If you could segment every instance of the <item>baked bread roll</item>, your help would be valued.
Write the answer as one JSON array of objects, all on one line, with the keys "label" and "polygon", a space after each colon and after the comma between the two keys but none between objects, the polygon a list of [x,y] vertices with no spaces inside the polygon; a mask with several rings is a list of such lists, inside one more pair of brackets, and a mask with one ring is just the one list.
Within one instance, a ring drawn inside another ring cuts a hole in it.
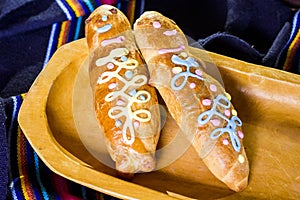
[{"label": "baked bread roll", "polygon": [[156,87],[165,102],[169,112],[176,121],[181,129],[191,141],[199,156],[214,175],[231,189],[235,191],[241,191],[248,185],[249,167],[248,161],[243,144],[242,122],[237,115],[237,112],[231,102],[231,98],[224,88],[216,79],[209,75],[204,70],[206,64],[189,53],[187,40],[181,29],[170,19],[155,11],[146,11],[134,22],[134,32],[137,44],[147,64],[150,75],[150,84]]},{"label": "baked bread roll", "polygon": [[148,84],[148,71],[143,59],[135,43],[132,28],[126,16],[118,8],[108,5],[102,5],[95,10],[86,20],[85,30],[86,38],[89,49],[89,67],[90,83],[93,91],[94,101],[94,107],[99,124],[104,134],[107,149],[111,157],[115,162],[117,171],[120,176],[127,179],[132,178],[134,173],[143,172],[151,172],[155,167],[155,152],[160,134],[160,114],[157,96],[155,88]]}]

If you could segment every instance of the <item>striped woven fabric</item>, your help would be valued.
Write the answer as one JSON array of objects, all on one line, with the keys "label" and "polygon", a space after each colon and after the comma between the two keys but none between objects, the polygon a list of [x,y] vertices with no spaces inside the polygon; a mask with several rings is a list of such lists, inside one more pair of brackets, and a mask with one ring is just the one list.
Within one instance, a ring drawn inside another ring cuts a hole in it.
[{"label": "striped woven fabric", "polygon": [[26,94],[22,94],[22,95],[11,97],[5,100],[7,115],[7,120],[11,122],[8,127],[8,145],[10,150],[9,159],[9,181],[7,199],[21,200],[22,199],[30,200],[35,199],[56,200],[60,199],[65,200],[93,199],[97,200],[106,199],[116,199],[107,195],[100,193],[68,180],[52,172],[40,159],[36,153],[32,148],[18,125],[17,118],[19,109]]},{"label": "striped woven fabric", "polygon": [[135,0],[126,1],[110,0],[88,1],[90,0],[55,0],[65,14],[68,20],[69,21],[65,21],[53,24],[51,28],[51,34],[49,39],[49,43],[47,49],[46,57],[44,63],[45,64],[47,63],[52,55],[56,50],[58,48],[64,44],[78,39],[84,35],[84,21],[91,12],[97,7],[102,4],[109,4],[114,5],[124,12],[132,24],[134,20],[135,8]]},{"label": "striped woven fabric", "polygon": [[287,71],[294,73],[300,74],[300,10],[298,10],[295,14],[293,20],[293,25],[289,40],[288,41],[282,50],[279,57],[279,61],[277,65],[278,66],[284,70]]},{"label": "striped woven fabric", "polygon": [[[50,200],[55,199],[70,200],[91,199],[95,200],[110,199],[116,199],[116,198],[106,195],[71,181],[60,176],[51,171],[42,161],[38,156],[27,140],[19,126],[17,120],[19,110],[24,98],[26,98],[26,93],[4,99],[6,118],[6,134],[8,142],[8,182],[6,199],[23,200],[41,199]],[[60,21],[51,25],[49,37],[44,59],[43,68],[47,64],[51,57],[58,48],[67,43],[78,39],[84,37],[84,21],[95,8],[104,3],[114,5],[123,11],[133,23],[135,8],[135,0],[131,1],[109,0],[54,0],[66,16],[67,21]],[[1,198],[5,194],[0,194]]]}]

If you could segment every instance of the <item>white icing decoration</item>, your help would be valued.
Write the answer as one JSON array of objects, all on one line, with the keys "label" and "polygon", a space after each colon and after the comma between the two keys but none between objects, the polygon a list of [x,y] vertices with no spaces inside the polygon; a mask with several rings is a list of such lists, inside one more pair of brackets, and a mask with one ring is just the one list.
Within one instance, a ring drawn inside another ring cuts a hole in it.
[{"label": "white icing decoration", "polygon": [[195,74],[199,75],[197,76],[202,76],[203,75],[201,71],[202,70],[197,69],[196,71],[195,69]]},{"label": "white icing decoration", "polygon": [[145,99],[147,98],[143,95],[140,95],[139,99],[143,101],[147,100]]},{"label": "white icing decoration", "polygon": [[206,106],[210,106],[211,104],[211,100],[209,99],[203,99],[202,102],[203,105]]},{"label": "white icing decoration", "polygon": [[[109,118],[116,119],[116,123],[120,117],[125,117],[125,121],[121,124],[123,125],[122,134],[125,144],[131,145],[135,139],[134,128],[134,120],[140,122],[148,122],[151,118],[151,113],[147,110],[143,109],[132,111],[131,107],[135,103],[144,103],[149,101],[151,97],[150,93],[144,90],[139,90],[133,89],[128,92],[129,88],[136,88],[141,86],[147,83],[147,77],[144,75],[137,75],[133,76],[131,80],[127,80],[118,73],[123,69],[131,70],[138,67],[138,61],[134,59],[127,58],[129,51],[125,48],[119,48],[112,50],[108,56],[100,58],[96,61],[96,65],[100,66],[104,65],[109,62],[112,62],[117,68],[113,71],[106,71],[102,73],[97,82],[98,84],[102,84],[107,82],[111,80],[112,78],[116,78],[123,83],[124,86],[118,90],[111,92],[105,96],[105,101],[110,102],[117,99],[117,105],[111,108],[108,112]],[[119,98],[126,100],[127,104],[126,106],[119,105]],[[116,58],[121,58],[122,62],[117,61]],[[127,132],[129,132],[130,138],[127,137]],[[139,116],[143,115],[143,117]]]},{"label": "white icing decoration", "polygon": [[242,139],[244,138],[244,136],[243,132],[239,130],[238,132],[238,136]]},{"label": "white icing decoration", "polygon": [[125,48],[116,48],[118,49],[113,49],[108,56],[101,58],[100,58],[96,61],[96,65],[99,66],[105,65],[106,63],[111,62],[113,63],[116,62],[115,57],[120,57],[124,55],[126,55],[130,52]]},{"label": "white icing decoration", "polygon": [[211,119],[210,121],[213,125],[217,127],[218,125],[219,127],[221,123],[219,119],[215,118],[217,119]]},{"label": "white icing decoration", "polygon": [[217,89],[216,85],[212,84],[210,86],[210,90],[214,92],[218,91],[217,90]]},{"label": "white icing decoration", "polygon": [[97,30],[97,33],[104,33],[110,30],[112,26],[111,24],[107,24],[103,26],[98,28],[97,28],[96,32]]},{"label": "white icing decoration", "polygon": [[129,79],[131,79],[133,76],[133,72],[128,70],[128,71],[125,72],[125,77]]},{"label": "white icing decoration", "polygon": [[232,115],[237,116],[237,111],[233,109],[231,112],[232,112]]},{"label": "white icing decoration", "polygon": [[126,105],[126,102],[120,99],[118,100],[117,101],[117,105],[122,106]]},{"label": "white icing decoration", "polygon": [[134,127],[137,128],[141,125],[140,124],[138,121],[134,121]]},{"label": "white icing decoration", "polygon": [[230,142],[226,139],[224,139],[222,143],[225,145],[228,145],[229,143]]},{"label": "white icing decoration", "polygon": [[[186,85],[188,78],[188,77],[192,77],[196,78],[200,80],[203,80],[203,78],[197,75],[190,72],[190,68],[193,67],[198,68],[199,66],[198,62],[195,61],[192,57],[188,57],[186,60],[182,59],[176,55],[173,55],[171,59],[171,61],[175,64],[179,65],[183,65],[186,67],[186,71],[184,72],[178,73],[174,76],[172,77],[171,84],[171,88],[174,90],[180,90]],[[184,79],[180,85],[178,86],[177,87],[176,82],[180,77],[184,77]]]},{"label": "white icing decoration", "polygon": [[104,40],[101,42],[101,46],[105,46],[115,43],[123,43],[125,41],[125,37],[124,36],[120,36],[115,38]]},{"label": "white icing decoration", "polygon": [[227,125],[223,128],[224,127],[214,129],[210,135],[211,139],[218,139],[222,134],[227,133],[228,133],[231,141],[231,143],[235,151],[239,152],[241,147],[241,144],[236,131],[237,126],[242,126],[242,122],[241,121],[237,116],[233,116],[229,119],[217,110],[217,108],[221,107],[226,109],[230,108],[230,102],[225,96],[220,94],[214,99],[212,108],[200,114],[198,118],[198,122],[201,126],[205,124],[211,120],[213,116],[217,116],[226,121],[227,121]]},{"label": "white icing decoration", "polygon": [[123,62],[125,62],[127,59],[127,57],[125,56],[121,56],[120,60]]},{"label": "white icing decoration", "polygon": [[229,93],[225,92],[225,96],[229,99],[230,102],[231,99],[231,95]]},{"label": "white icing decoration", "polygon": [[162,33],[167,36],[172,36],[177,34],[177,30],[175,29],[173,30],[169,30]]},{"label": "white icing decoration", "polygon": [[187,57],[187,53],[185,52],[181,52],[180,55],[181,56],[185,58]]},{"label": "white icing decoration", "polygon": [[102,21],[107,21],[108,19],[109,18],[105,15],[102,15]]},{"label": "white icing decoration", "polygon": [[224,111],[224,114],[228,117],[230,117],[230,111],[231,110],[227,109]]},{"label": "white icing decoration", "polygon": [[194,83],[190,83],[190,88],[192,89],[196,88],[196,84]]},{"label": "white icing decoration", "polygon": [[160,28],[161,26],[160,22],[153,22],[153,27],[156,28]]},{"label": "white icing decoration", "polygon": [[123,123],[119,120],[117,120],[116,119],[115,124],[116,127],[120,127],[122,124]]},{"label": "white icing decoration", "polygon": [[240,154],[238,157],[238,161],[241,163],[244,163],[245,161],[245,160],[244,156]]},{"label": "white icing decoration", "polygon": [[174,67],[173,66],[172,71],[174,74],[178,74],[178,73],[182,72],[182,68],[180,67]]},{"label": "white icing decoration", "polygon": [[186,48],[185,47],[184,45],[181,45],[177,48],[167,48],[169,49],[163,48],[158,50],[158,54],[173,53],[180,51],[182,51]]},{"label": "white icing decoration", "polygon": [[136,96],[134,95],[138,92],[134,89],[129,92],[130,96]]},{"label": "white icing decoration", "polygon": [[117,84],[116,83],[113,83],[109,84],[108,88],[111,89],[112,89],[116,88]]},{"label": "white icing decoration", "polygon": [[114,67],[115,66],[111,63],[108,63],[107,66],[108,69],[113,69]]}]

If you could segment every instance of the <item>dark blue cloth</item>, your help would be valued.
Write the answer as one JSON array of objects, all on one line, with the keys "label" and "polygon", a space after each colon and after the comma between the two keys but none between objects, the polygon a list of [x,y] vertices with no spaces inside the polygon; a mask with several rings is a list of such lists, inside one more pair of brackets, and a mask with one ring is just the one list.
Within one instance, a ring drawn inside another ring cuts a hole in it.
[{"label": "dark blue cloth", "polygon": [[282,69],[278,61],[279,58],[284,61],[286,54],[280,54],[280,53],[288,41],[291,33],[291,24],[295,11],[288,6],[290,5],[281,0],[270,0],[266,1],[254,0],[209,0],[196,1],[166,0],[162,1],[158,0],[146,0],[145,10],[156,10],[174,20],[182,29],[185,34],[198,42],[206,50],[235,58],[249,62],[275,68]]},{"label": "dark blue cloth", "polygon": [[[27,91],[38,73],[41,69],[43,64],[43,60],[47,46],[52,24],[60,21],[64,21],[67,19],[55,1],[51,0],[5,0],[2,4],[0,18],[0,73],[1,77],[0,82],[0,96],[5,97],[22,93]],[[34,72],[24,74],[22,73],[28,71],[26,67],[30,67],[29,71]],[[22,85],[25,81],[26,86]],[[21,73],[22,79],[19,78]]]},{"label": "dark blue cloth", "polygon": [[291,22],[292,18],[292,12],[290,8],[281,0],[269,0],[265,1],[253,0],[227,0],[227,8],[228,6],[227,18],[225,26],[225,30],[227,33],[235,35],[246,41],[257,50],[262,53],[266,53],[269,49],[272,44],[280,31],[286,22]]},{"label": "dark blue cloth", "polygon": [[0,200],[4,200],[7,192],[8,174],[8,149],[6,133],[6,117],[5,106],[2,98],[0,98],[0,179],[1,181],[0,186]]},{"label": "dark blue cloth", "polygon": [[264,55],[259,52],[259,51],[252,47],[249,43],[242,39],[234,35],[223,32],[218,32],[204,39],[197,40],[204,49],[209,49],[209,51],[216,52],[223,55],[227,55],[228,56],[237,58],[241,60],[258,64],[260,63]]},{"label": "dark blue cloth", "polygon": [[224,31],[209,36],[203,39],[199,39],[200,44],[203,45],[204,49],[239,59],[245,61],[266,66],[277,68],[276,61],[281,50],[287,42],[291,31],[291,26],[290,26],[294,12],[283,1],[279,0],[268,1],[248,0],[227,0],[227,15],[224,27]]}]

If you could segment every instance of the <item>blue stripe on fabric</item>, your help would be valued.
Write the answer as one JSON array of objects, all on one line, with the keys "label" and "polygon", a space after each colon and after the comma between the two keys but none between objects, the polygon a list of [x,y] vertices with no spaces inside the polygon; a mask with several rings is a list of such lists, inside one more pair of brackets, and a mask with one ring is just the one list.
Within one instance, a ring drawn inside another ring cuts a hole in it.
[{"label": "blue stripe on fabric", "polygon": [[11,98],[13,102],[13,106],[12,117],[9,129],[9,135],[11,135],[15,119],[18,111],[17,108],[17,100],[16,96],[15,96],[11,97]]},{"label": "blue stripe on fabric", "polygon": [[89,9],[85,3],[84,4],[84,0],[80,0],[76,1],[81,5],[81,7],[84,11],[84,15],[88,14],[89,13],[90,13]]},{"label": "blue stripe on fabric", "polygon": [[44,61],[43,68],[44,68],[50,59],[51,55],[52,57],[53,49],[53,44],[55,33],[57,30],[57,28],[58,24],[56,23],[52,25],[50,36],[47,49],[46,56]]},{"label": "blue stripe on fabric", "polygon": [[13,103],[13,108],[11,121],[9,129],[9,133],[11,136],[12,132],[12,131],[15,126],[15,124],[13,123],[17,122],[18,113],[21,105],[21,97],[19,96],[11,96],[13,97],[9,97],[12,99]]},{"label": "blue stripe on fabric", "polygon": [[35,196],[33,196],[37,199],[35,200],[42,200],[42,199],[39,192],[38,193],[38,189],[35,187],[33,187],[33,189]]},{"label": "blue stripe on fabric", "polygon": [[32,153],[34,151],[31,146],[30,144],[26,139],[25,137],[25,147],[27,162],[28,166],[30,166],[34,165],[34,161]]},{"label": "blue stripe on fabric", "polygon": [[[8,134],[10,135],[14,135],[12,133],[13,129],[15,126],[15,122],[17,122],[17,118],[19,109],[21,104],[20,97],[21,96],[13,96],[9,98],[12,100],[13,104],[11,120]],[[24,198],[22,192],[19,190],[18,189],[19,187],[16,188],[15,185],[18,182],[20,182],[21,185],[20,178],[22,177],[18,177],[11,181],[11,182],[9,186],[13,199],[19,200],[17,199],[22,199]],[[11,143],[9,140],[9,144]]]},{"label": "blue stripe on fabric", "polygon": [[12,181],[11,182],[9,186],[11,193],[11,194],[13,198],[14,199],[18,199],[16,193],[16,191],[14,185],[14,180]]},{"label": "blue stripe on fabric", "polygon": [[73,41],[74,36],[76,28],[77,28],[77,19],[75,20],[76,19],[70,21],[70,25],[67,38],[66,43]]},{"label": "blue stripe on fabric", "polygon": [[278,61],[278,58],[275,65],[278,66],[281,61],[280,59],[284,56],[284,59],[282,65],[283,65],[287,58],[288,51],[289,47],[296,36],[298,31],[300,22],[299,18],[300,14],[300,10],[298,10],[295,14],[293,18],[292,28],[289,39],[283,47],[280,54],[280,58]]},{"label": "blue stripe on fabric", "polygon": [[297,33],[299,26],[299,18],[300,10],[298,10],[295,14],[293,20],[293,24],[291,33],[292,33],[290,37],[290,39],[295,37]]},{"label": "blue stripe on fabric", "polygon": [[46,189],[43,184],[41,180],[40,174],[39,163],[39,159],[37,154],[35,153],[34,152],[35,167],[36,173],[36,177],[39,185],[41,189],[42,194],[45,200],[49,200],[49,197],[47,193]]},{"label": "blue stripe on fabric", "polygon": [[96,0],[98,1],[95,1],[98,7],[99,6],[103,3],[101,3],[100,0]]},{"label": "blue stripe on fabric", "polygon": [[294,38],[297,34],[299,27],[300,20],[299,22],[300,9],[299,12],[298,10],[294,16],[293,20],[293,24],[292,29],[290,36],[290,37],[288,41],[283,48],[285,50],[287,50],[289,46],[293,40]]},{"label": "blue stripe on fabric", "polygon": [[10,186],[9,184],[10,191],[11,189],[12,196],[14,200],[24,199],[24,198],[21,192],[19,191],[21,190],[16,189],[15,184],[18,182],[16,181],[20,181],[20,177],[17,178],[11,181]]},{"label": "blue stripe on fabric", "polygon": [[71,13],[70,12],[70,11],[66,6],[61,0],[55,0],[58,5],[65,14],[68,20],[71,20],[73,18]]},{"label": "blue stripe on fabric", "polygon": [[16,95],[17,104],[17,108],[16,106],[17,111],[16,116],[16,122],[17,120],[17,119],[20,107],[21,107],[22,102],[22,98],[19,94],[17,97]]},{"label": "blue stripe on fabric", "polygon": [[69,7],[68,9],[68,7],[64,2],[60,0],[56,0],[57,3],[62,10],[65,14],[68,20],[72,20],[74,17],[74,16],[72,12],[72,9],[71,12]]},{"label": "blue stripe on fabric", "polygon": [[92,4],[89,0],[83,0],[83,1],[87,6],[89,8],[90,12],[93,12],[94,10],[94,8]]},{"label": "blue stripe on fabric", "polygon": [[82,18],[84,17],[79,17],[77,21],[76,30],[75,31],[74,40],[77,40],[79,37],[80,32],[81,28]]},{"label": "blue stripe on fabric", "polygon": [[[26,148],[26,154],[27,164],[30,169],[33,168],[34,168],[35,162],[34,157],[34,153],[35,153],[32,147],[28,141],[26,140],[25,146]],[[32,182],[32,184],[33,184],[31,188],[32,188],[34,195],[35,199],[38,200],[42,200],[42,198],[41,194],[36,186],[36,182]],[[30,176],[29,178],[32,179],[32,177],[33,177],[35,173],[30,170],[29,172]]]},{"label": "blue stripe on fabric", "polygon": [[120,11],[121,8],[121,2],[118,2],[116,6]]}]

